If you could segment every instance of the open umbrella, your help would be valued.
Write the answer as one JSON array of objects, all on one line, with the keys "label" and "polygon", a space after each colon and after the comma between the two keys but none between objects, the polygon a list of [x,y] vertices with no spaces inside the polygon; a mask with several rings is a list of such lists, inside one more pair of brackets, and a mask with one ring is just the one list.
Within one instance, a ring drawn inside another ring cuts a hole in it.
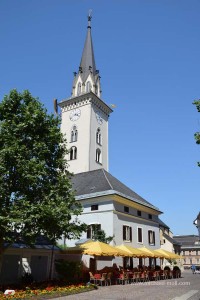
[{"label": "open umbrella", "polygon": [[75,253],[92,255],[99,256],[129,256],[129,254],[128,252],[114,247],[105,243],[98,241],[94,241],[92,242],[88,242],[76,247],[71,247],[65,250],[66,253],[71,253],[75,254]]},{"label": "open umbrella", "polygon": [[148,248],[144,247],[139,248],[137,249],[144,253],[146,257],[151,257],[149,258],[154,257],[155,257],[155,258],[160,256],[158,255],[156,255],[153,251]]},{"label": "open umbrella", "polygon": [[123,245],[116,246],[115,249],[117,248],[118,249],[125,251],[129,253],[130,254],[126,256],[135,257],[145,257],[145,253],[141,251],[137,248],[131,247],[132,246],[121,244]]},{"label": "open umbrella", "polygon": [[169,259],[170,257],[168,256],[170,255],[161,251],[158,250],[160,249],[155,249],[157,250],[152,250],[155,255],[159,256],[159,258],[164,258]]},{"label": "open umbrella", "polygon": [[155,252],[159,254],[160,253],[164,257],[168,259],[179,259],[183,258],[182,256],[169,251],[165,250],[161,248],[160,249],[156,249]]}]

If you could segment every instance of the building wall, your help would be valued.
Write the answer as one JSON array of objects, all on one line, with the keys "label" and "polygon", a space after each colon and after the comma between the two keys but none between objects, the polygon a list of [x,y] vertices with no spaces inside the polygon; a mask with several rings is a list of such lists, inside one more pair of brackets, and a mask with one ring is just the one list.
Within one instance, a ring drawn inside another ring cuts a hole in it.
[{"label": "building wall", "polygon": [[[90,170],[94,170],[100,168],[104,168],[107,172],[108,170],[108,116],[104,113],[102,112],[100,108],[96,107],[97,106],[93,104],[91,108],[91,114],[90,139],[90,154],[89,158],[90,162]],[[96,143],[96,134],[98,127],[101,131],[101,134],[102,144],[100,145]],[[101,151],[101,164],[96,163],[96,150],[98,147]],[[98,122],[97,115],[101,117],[103,121],[100,125]]]},{"label": "building wall", "polygon": [[192,248],[188,249],[184,248],[181,249],[181,254],[184,258],[183,261],[183,265],[186,267],[191,267],[192,264],[196,265],[200,265],[200,247],[196,248],[197,249]]},{"label": "building wall", "polygon": [[[83,211],[79,218],[80,221],[86,223],[87,225],[96,224],[101,224],[101,229],[105,231],[107,237],[108,236],[113,236],[113,202],[103,197],[101,197],[102,199],[98,198],[90,199],[82,201],[83,209]],[[70,247],[75,245],[75,243],[79,240],[68,240],[66,245]],[[95,205],[98,204],[98,210],[94,211],[91,211],[91,205]],[[80,239],[86,239],[87,237],[87,232],[83,233]]]},{"label": "building wall", "polygon": [[[141,219],[136,219],[128,215],[115,213],[114,216],[114,237],[115,235],[114,243],[115,245],[119,245],[123,243],[137,248],[145,246],[151,249],[156,249],[160,247],[159,230],[158,224],[147,220]],[[132,229],[132,241],[127,241],[123,240],[123,228],[124,224],[126,226],[130,226]],[[148,235],[148,231],[151,230],[155,232],[155,245],[151,245],[149,244]],[[142,228],[142,243],[138,242],[138,228]]]},{"label": "building wall", "polygon": [[[134,247],[141,247],[145,246],[152,249],[156,249],[160,248],[159,226],[157,222],[157,216],[153,215],[151,221],[148,217],[148,212],[142,212],[143,218],[136,217],[136,208],[134,212],[134,208],[130,209],[129,213],[124,213],[124,205],[116,202],[111,196],[108,197],[102,197],[94,198],[82,201],[82,204],[84,208],[83,213],[79,217],[79,219],[89,225],[94,224],[101,224],[101,229],[105,230],[106,236],[114,236],[113,241],[110,243],[114,245],[119,245],[125,243]],[[132,228],[132,242],[128,242],[123,240],[123,224]],[[148,231],[150,230],[155,232],[155,245],[149,245]],[[138,227],[142,228],[142,243],[138,243]],[[77,240],[67,240],[67,246],[74,246]],[[98,204],[98,210],[91,211],[91,206],[97,204]],[[83,233],[80,239],[84,239],[87,237],[87,233]]]},{"label": "building wall", "polygon": [[39,249],[21,248],[8,248],[3,255],[0,284],[7,284],[20,282],[22,277],[26,273],[31,274],[35,282],[36,281],[43,281],[49,278],[50,265],[51,259],[51,255],[52,251],[50,250]]},{"label": "building wall", "polygon": [[[90,125],[91,111],[89,101],[84,103],[69,106],[62,110],[62,120],[61,129],[62,133],[66,135],[67,141],[67,146],[69,150],[73,146],[77,147],[77,159],[69,161],[69,154],[67,158],[69,165],[69,170],[72,172],[77,173],[81,172],[88,171],[89,167],[89,160],[90,134],[89,136]],[[81,109],[81,114],[79,119],[75,121],[70,121],[70,113],[76,109]],[[77,127],[78,133],[78,137],[77,142],[71,142],[71,130],[74,125],[78,126]]]},{"label": "building wall", "polygon": [[[101,101],[92,102],[92,97],[90,94],[86,94],[68,101],[63,102],[62,107],[62,118],[61,129],[62,133],[66,135],[67,141],[67,146],[69,150],[73,146],[77,147],[77,159],[69,160],[70,156],[68,153],[67,159],[69,164],[69,171],[75,173],[79,173],[93,170],[103,168],[108,171],[108,115],[104,111],[99,103],[101,103]],[[76,142],[71,142],[71,132],[73,125],[77,125],[78,134],[78,138]],[[70,114],[76,109],[80,110],[80,117],[74,121],[70,119]],[[101,131],[102,141],[102,145],[98,145],[96,142],[96,132],[99,127]],[[98,147],[101,151],[101,163],[96,163],[96,150]],[[99,116],[101,117],[102,123],[99,120]]]}]

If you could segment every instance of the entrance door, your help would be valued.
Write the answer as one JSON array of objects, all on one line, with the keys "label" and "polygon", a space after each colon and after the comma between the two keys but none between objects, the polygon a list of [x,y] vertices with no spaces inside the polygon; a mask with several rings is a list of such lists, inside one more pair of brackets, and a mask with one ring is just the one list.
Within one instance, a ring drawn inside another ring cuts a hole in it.
[{"label": "entrance door", "polygon": [[94,258],[90,258],[90,270],[91,272],[95,272],[96,270],[96,260]]},{"label": "entrance door", "polygon": [[39,281],[43,281],[47,279],[48,273],[47,275],[48,258],[47,256],[31,256],[31,265],[30,263],[31,270],[31,274],[33,277],[33,279],[39,282]]},{"label": "entrance door", "polygon": [[20,256],[18,255],[3,255],[2,266],[1,274],[0,279],[1,277],[1,283],[15,283],[18,281],[18,277],[20,262]]}]

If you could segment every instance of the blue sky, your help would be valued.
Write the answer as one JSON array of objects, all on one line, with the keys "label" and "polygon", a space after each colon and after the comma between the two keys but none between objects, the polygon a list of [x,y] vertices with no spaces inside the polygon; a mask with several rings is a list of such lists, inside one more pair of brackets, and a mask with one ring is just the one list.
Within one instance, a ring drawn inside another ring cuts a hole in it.
[{"label": "blue sky", "polygon": [[88,9],[92,9],[92,33],[97,69],[101,70],[102,98],[107,104],[113,103],[117,106],[110,118],[109,129],[109,172],[165,213],[160,217],[171,229],[174,234],[198,234],[193,222],[199,211],[200,193],[199,185],[200,171],[196,163],[200,158],[200,148],[195,143],[193,134],[200,129],[200,116],[192,102],[200,97],[200,65],[199,60],[200,38],[200,0],[194,0],[90,0],[36,0],[32,1],[22,0],[0,0],[0,99],[12,89],[16,88],[20,91],[27,89],[44,103],[49,112],[53,111],[52,99],[56,98],[60,101],[70,96],[74,71],[78,70],[86,33]]}]

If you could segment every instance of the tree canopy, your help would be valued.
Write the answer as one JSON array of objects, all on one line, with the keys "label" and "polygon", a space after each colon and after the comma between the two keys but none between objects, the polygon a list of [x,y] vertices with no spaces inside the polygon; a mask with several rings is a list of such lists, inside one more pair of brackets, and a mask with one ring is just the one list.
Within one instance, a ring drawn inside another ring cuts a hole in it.
[{"label": "tree canopy", "polygon": [[66,141],[60,130],[60,118],[48,113],[42,104],[27,91],[20,93],[13,89],[8,95],[6,95],[0,104],[0,254],[2,254],[4,241],[12,243],[18,235],[22,239],[27,243],[34,243],[35,239],[38,235],[44,235],[50,239],[52,243],[64,236],[69,239],[79,237],[85,229],[85,224],[80,223],[76,217],[83,211],[81,205],[76,201],[73,193],[66,159],[67,149]]},{"label": "tree canopy", "polygon": [[[196,132],[194,135],[195,139],[197,144],[200,144],[200,132]],[[198,111],[199,113],[200,111],[200,100],[197,100],[193,102],[194,106],[195,104]],[[198,162],[198,166],[200,166],[200,162]]]}]

